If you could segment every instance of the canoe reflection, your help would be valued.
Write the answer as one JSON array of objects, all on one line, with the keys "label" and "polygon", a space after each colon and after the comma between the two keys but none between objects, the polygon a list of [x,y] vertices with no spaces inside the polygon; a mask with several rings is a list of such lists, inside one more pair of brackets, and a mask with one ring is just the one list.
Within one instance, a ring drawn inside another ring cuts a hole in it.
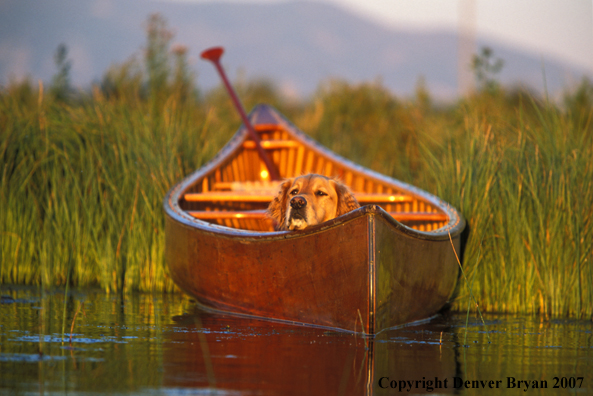
[{"label": "canoe reflection", "polygon": [[390,386],[401,386],[400,381],[413,382],[411,393],[452,393],[451,385],[447,388],[436,388],[435,377],[442,381],[456,375],[456,351],[439,343],[439,334],[443,329],[431,324],[384,332],[373,338],[364,338],[350,334],[260,320],[233,317],[197,311],[189,315],[174,318],[176,324],[163,333],[163,387],[168,388],[185,388],[196,390],[216,389],[216,394],[344,395],[365,395],[399,393]]}]

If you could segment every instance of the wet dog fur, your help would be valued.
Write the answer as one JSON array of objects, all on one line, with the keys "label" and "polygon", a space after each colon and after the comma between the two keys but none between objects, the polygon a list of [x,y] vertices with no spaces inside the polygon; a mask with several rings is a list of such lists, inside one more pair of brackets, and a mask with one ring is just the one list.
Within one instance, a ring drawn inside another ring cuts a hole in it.
[{"label": "wet dog fur", "polygon": [[346,186],[333,179],[317,174],[310,174],[285,180],[280,186],[280,190],[268,207],[268,216],[274,221],[276,230],[302,230],[309,226],[316,225],[334,218],[360,207],[354,196]]}]

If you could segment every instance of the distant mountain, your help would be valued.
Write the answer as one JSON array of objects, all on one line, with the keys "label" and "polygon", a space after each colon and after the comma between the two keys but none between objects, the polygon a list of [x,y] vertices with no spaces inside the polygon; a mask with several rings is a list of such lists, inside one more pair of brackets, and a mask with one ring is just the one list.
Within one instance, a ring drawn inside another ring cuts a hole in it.
[{"label": "distant mountain", "polygon": [[[28,74],[35,79],[49,81],[56,70],[53,59],[54,52],[61,42],[67,45],[72,63],[72,77],[75,84],[84,87],[99,79],[111,64],[124,62],[134,54],[140,55],[145,43],[145,24],[150,13],[158,12],[166,18],[169,28],[176,32],[174,42],[186,45],[201,88],[208,89],[219,83],[211,65],[199,60],[201,50],[214,45],[222,45],[227,49],[223,62],[233,79],[241,70],[247,78],[262,77],[269,78],[285,91],[301,96],[311,94],[323,82],[333,78],[341,78],[353,82],[380,80],[398,96],[412,95],[419,79],[423,78],[430,92],[438,98],[451,98],[457,94],[457,65],[458,41],[456,33],[451,31],[435,31],[423,33],[387,28],[332,5],[314,2],[297,2],[238,4],[220,2],[203,4],[160,2],[141,0],[6,0],[0,3],[0,83],[6,83],[11,75],[21,77]],[[545,86],[552,93],[579,81],[588,71],[567,63],[514,49],[480,36],[476,48],[488,46],[494,50],[494,55],[505,62],[499,80],[505,84],[521,84],[541,92]]]}]

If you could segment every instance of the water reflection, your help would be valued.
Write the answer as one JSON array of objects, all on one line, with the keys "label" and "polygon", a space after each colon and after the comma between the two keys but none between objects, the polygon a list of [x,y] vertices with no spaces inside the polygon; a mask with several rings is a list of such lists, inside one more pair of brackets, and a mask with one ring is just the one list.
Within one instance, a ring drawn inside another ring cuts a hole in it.
[{"label": "water reflection", "polygon": [[465,315],[449,315],[422,325],[383,332],[373,339],[325,330],[215,314],[199,311],[181,295],[108,295],[96,292],[71,292],[66,297],[62,291],[40,293],[38,289],[3,287],[0,308],[0,394],[107,394],[326,395],[359,395],[480,393],[485,391],[490,395],[502,394],[511,388],[521,392],[527,388],[530,394],[561,394],[571,389],[585,394],[593,388],[593,329],[590,321],[543,320],[539,318],[489,315],[485,327],[476,319],[471,319],[466,328]]},{"label": "water reflection", "polygon": [[[378,379],[385,377],[381,385],[389,388],[391,381],[419,379],[419,388],[435,390],[434,379],[440,377],[441,393],[451,393],[452,389],[442,388],[442,381],[457,374],[456,349],[445,347],[439,341],[440,331],[446,332],[449,327],[435,323],[383,333],[374,339],[342,333],[255,320],[243,319],[239,323],[233,318],[201,312],[176,318],[172,331],[165,332],[170,347],[164,349],[163,357],[166,387],[212,388],[217,387],[252,393],[263,391],[267,394],[302,395],[365,395],[380,390]],[[175,344],[186,347],[184,353],[180,353]],[[435,326],[439,326],[439,332],[435,332]],[[215,374],[208,378],[209,371]],[[418,390],[414,382],[413,389]]]}]

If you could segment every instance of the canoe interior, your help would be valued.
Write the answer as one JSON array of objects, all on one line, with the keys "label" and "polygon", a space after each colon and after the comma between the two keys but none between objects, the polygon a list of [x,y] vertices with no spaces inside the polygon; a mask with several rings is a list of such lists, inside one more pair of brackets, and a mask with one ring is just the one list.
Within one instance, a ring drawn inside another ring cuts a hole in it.
[{"label": "canoe interior", "polygon": [[[281,119],[274,119],[275,113],[258,112],[268,116],[258,123],[256,111],[254,127],[261,138],[263,147],[276,165],[282,178],[288,178],[309,173],[315,173],[338,179],[353,191],[361,205],[374,204],[380,206],[397,220],[407,226],[420,231],[431,232],[446,226],[450,220],[448,213],[424,196],[399,187],[386,178],[375,177],[366,170],[351,163],[323,148]],[[259,157],[254,144],[244,130],[239,132],[231,142],[214,161],[216,166],[209,166],[185,188],[178,201],[180,209],[203,221],[228,227],[259,232],[274,232],[273,224],[265,215],[266,208],[278,190],[279,182],[270,181],[264,163]]]}]

